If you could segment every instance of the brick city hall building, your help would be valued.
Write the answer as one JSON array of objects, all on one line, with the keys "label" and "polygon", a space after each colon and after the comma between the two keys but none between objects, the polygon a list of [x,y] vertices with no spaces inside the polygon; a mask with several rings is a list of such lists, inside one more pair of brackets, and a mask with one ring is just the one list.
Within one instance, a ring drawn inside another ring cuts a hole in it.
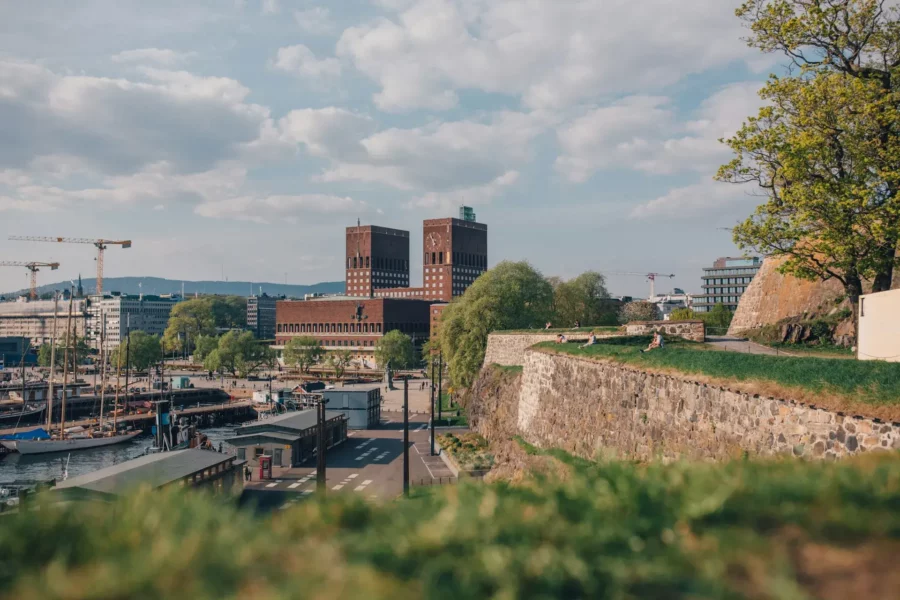
[{"label": "brick city hall building", "polygon": [[474,213],[468,207],[461,207],[460,218],[430,219],[423,222],[423,287],[409,288],[410,259],[409,232],[375,225],[347,227],[345,241],[346,295],[277,302],[276,312],[276,339],[279,346],[298,336],[314,336],[327,349],[349,349],[359,357],[371,356],[378,339],[387,332],[396,329],[408,334],[419,344],[428,338],[438,311],[453,298],[462,295],[475,279],[488,268],[487,226],[476,222]]}]

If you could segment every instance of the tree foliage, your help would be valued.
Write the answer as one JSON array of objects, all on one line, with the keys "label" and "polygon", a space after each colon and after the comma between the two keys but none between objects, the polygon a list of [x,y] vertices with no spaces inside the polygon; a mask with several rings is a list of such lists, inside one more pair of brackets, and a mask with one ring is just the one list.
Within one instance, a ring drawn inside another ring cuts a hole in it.
[{"label": "tree foliage", "polygon": [[[83,363],[85,358],[95,352],[90,347],[84,337],[78,337],[76,343],[76,351],[75,356],[79,364]],[[38,347],[38,363],[40,366],[49,367],[51,363],[51,346],[48,342]],[[66,342],[69,336],[64,336],[64,338],[58,341],[56,351],[55,360],[57,368],[61,369],[63,367]],[[72,353],[69,354],[69,369],[73,368],[73,362]]]},{"label": "tree foliage", "polygon": [[215,328],[223,329],[240,329],[246,326],[247,300],[245,297],[232,295],[226,296],[212,296],[203,299],[209,303],[212,314]]},{"label": "tree foliage", "polygon": [[710,328],[714,328],[720,330],[727,330],[735,313],[730,310],[722,303],[717,303],[709,312],[703,313],[699,313],[699,318],[704,321],[705,325]]},{"label": "tree foliage", "polygon": [[193,353],[193,361],[202,364],[210,353],[217,349],[219,341],[217,337],[209,335],[201,335],[196,340],[195,347]]},{"label": "tree foliage", "polygon": [[342,378],[346,370],[350,365],[353,357],[351,350],[336,350],[328,353],[326,360],[326,366],[327,366],[335,371],[335,377],[338,379]]},{"label": "tree foliage", "polygon": [[283,354],[285,364],[289,366],[296,366],[303,372],[308,372],[311,366],[317,363],[325,353],[324,349],[319,343],[317,339],[309,336],[300,336],[293,338],[286,343]]},{"label": "tree foliage", "polygon": [[386,333],[376,344],[374,353],[377,362],[379,366],[384,367],[389,363],[392,369],[402,369],[414,366],[415,360],[415,352],[413,343],[410,336],[398,330],[393,330]]},{"label": "tree foliage", "polygon": [[684,308],[678,308],[673,310],[670,314],[670,319],[674,321],[689,320],[695,320],[699,318],[700,313],[696,313],[691,309],[686,307]]},{"label": "tree foliage", "polygon": [[216,332],[215,318],[210,300],[206,298],[195,298],[178,303],[172,309],[166,329],[163,336],[163,345],[167,351],[182,351],[186,344],[188,350],[192,349],[198,337],[203,335],[212,337]]},{"label": "tree foliage", "polygon": [[121,369],[129,367],[141,371],[145,370],[159,362],[162,358],[162,348],[160,338],[140,330],[130,331],[127,339],[123,340],[117,347],[111,350],[109,362],[115,368],[121,359]]},{"label": "tree foliage", "polygon": [[751,217],[733,229],[737,245],[785,259],[779,270],[804,279],[840,280],[852,304],[857,304],[864,279],[872,279],[874,292],[890,289],[900,235],[900,136],[900,24],[897,6],[884,0],[747,0],[736,12],[750,27],[749,45],[765,52],[783,53],[795,68],[784,77],[772,76],[760,94],[767,104],[727,142],[736,158],[720,168],[717,178],[728,182],[757,184],[766,199]]},{"label": "tree foliage", "polygon": [[263,367],[271,367],[275,361],[275,353],[271,347],[259,342],[251,332],[230,331],[218,338],[217,347],[206,355],[204,362],[204,366],[207,370],[225,373],[240,377],[246,377]]},{"label": "tree foliage", "polygon": [[489,332],[505,329],[524,329],[542,327],[550,317],[553,300],[553,289],[546,279],[527,262],[515,262],[503,261],[479,277],[462,297],[451,303],[441,314],[440,342],[454,387],[468,387],[477,375],[483,361]]},{"label": "tree foliage", "polygon": [[619,318],[622,323],[627,323],[637,321],[655,321],[661,318],[660,312],[656,304],[644,301],[634,301],[626,304],[621,308]]},{"label": "tree foliage", "polygon": [[616,311],[611,302],[609,294],[606,288],[604,276],[596,272],[590,271],[584,273],[573,279],[566,281],[556,277],[547,279],[553,290],[553,311],[552,322],[559,327],[573,326],[576,321],[583,326],[606,325],[616,325]]}]

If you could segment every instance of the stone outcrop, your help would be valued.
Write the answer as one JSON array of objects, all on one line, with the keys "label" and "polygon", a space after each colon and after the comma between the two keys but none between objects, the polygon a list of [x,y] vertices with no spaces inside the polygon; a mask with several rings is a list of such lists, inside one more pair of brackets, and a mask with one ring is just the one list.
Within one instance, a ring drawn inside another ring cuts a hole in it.
[{"label": "stone outcrop", "polygon": [[688,320],[684,321],[653,321],[631,322],[626,325],[626,335],[648,335],[656,332],[660,332],[666,335],[681,337],[690,341],[701,342],[705,341],[705,322],[697,320]]},{"label": "stone outcrop", "polygon": [[649,373],[619,364],[557,354],[549,350],[527,349],[521,377],[499,378],[494,369],[485,367],[468,405],[474,429],[494,442],[518,435],[543,448],[558,447],[588,459],[599,455],[633,459],[724,459],[747,453],[754,455],[788,455],[818,459],[900,448],[900,424],[833,412],[783,399],[754,395],[696,381],[689,377]]},{"label": "stone outcrop", "polygon": [[[826,281],[810,281],[779,273],[777,269],[784,259],[767,258],[741,298],[728,332],[729,335],[740,335],[745,331],[790,320],[811,320],[828,316],[850,307],[840,282],[834,279]],[[834,332],[835,342],[852,333],[851,323],[837,325]],[[894,273],[893,289],[900,287],[900,269]],[[870,289],[870,285],[864,283],[864,289]]]}]

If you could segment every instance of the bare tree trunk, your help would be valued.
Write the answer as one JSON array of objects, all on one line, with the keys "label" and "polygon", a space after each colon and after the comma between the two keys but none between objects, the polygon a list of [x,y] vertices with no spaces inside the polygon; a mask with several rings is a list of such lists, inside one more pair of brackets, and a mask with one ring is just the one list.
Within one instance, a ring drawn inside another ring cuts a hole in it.
[{"label": "bare tree trunk", "polygon": [[880,292],[890,290],[893,282],[893,275],[897,254],[897,248],[898,240],[894,237],[886,241],[886,248],[879,253],[881,266],[873,280],[872,292]]},{"label": "bare tree trunk", "polygon": [[852,313],[852,330],[851,334],[856,341],[859,321],[859,300],[862,293],[862,282],[860,277],[855,273],[846,275],[844,288],[847,295]]}]

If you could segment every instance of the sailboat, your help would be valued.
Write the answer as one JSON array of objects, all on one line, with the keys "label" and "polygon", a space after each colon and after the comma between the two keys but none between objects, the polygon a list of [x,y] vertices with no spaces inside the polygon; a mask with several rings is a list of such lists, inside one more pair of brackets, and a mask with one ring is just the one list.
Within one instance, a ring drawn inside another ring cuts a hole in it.
[{"label": "sailboat", "polygon": [[[125,431],[118,431],[118,377],[121,364],[120,354],[117,372],[116,402],[112,431],[106,431],[103,426],[103,402],[105,398],[106,359],[105,352],[105,317],[101,335],[101,346],[103,369],[101,392],[101,420],[99,428],[91,429],[78,426],[65,429],[65,413],[68,390],[68,340],[72,339],[73,365],[74,377],[77,382],[76,337],[73,329],[71,339],[68,334],[71,325],[73,300],[74,294],[70,294],[70,299],[66,330],[67,343],[64,353],[64,367],[60,430],[58,435],[54,436],[41,430],[26,439],[18,436],[14,439],[0,439],[3,445],[22,454],[36,454],[79,451],[127,442],[141,434],[142,430],[129,428]],[[48,430],[52,431],[53,378],[55,373],[55,356],[51,356],[50,393],[48,399]],[[55,350],[55,332],[56,312],[55,308],[53,340],[51,348]],[[126,378],[126,406],[127,404],[127,376]]]}]

